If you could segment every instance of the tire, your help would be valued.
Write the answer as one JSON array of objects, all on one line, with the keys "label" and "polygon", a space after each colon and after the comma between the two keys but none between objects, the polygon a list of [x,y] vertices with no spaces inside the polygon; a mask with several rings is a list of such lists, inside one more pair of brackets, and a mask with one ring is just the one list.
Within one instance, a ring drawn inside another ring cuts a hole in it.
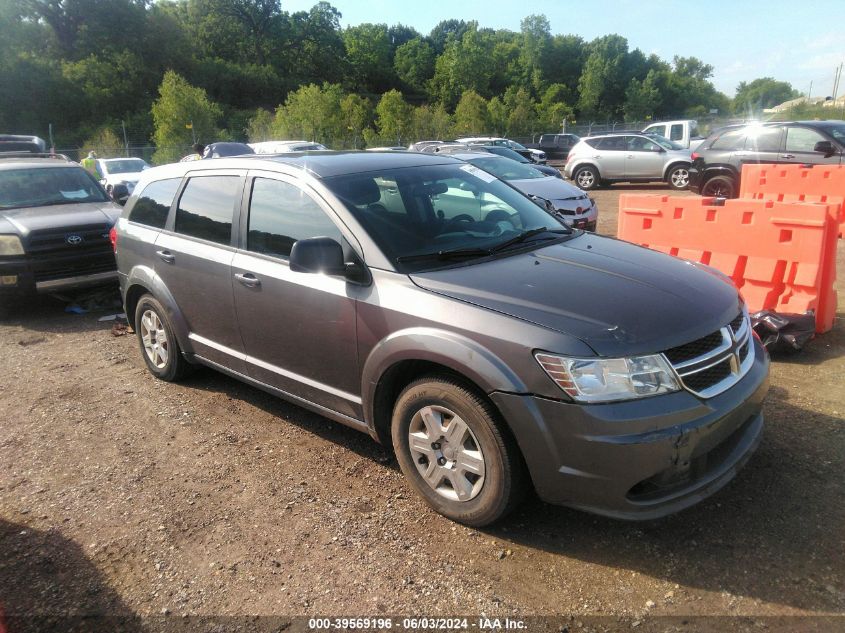
[{"label": "tire", "polygon": [[599,188],[601,181],[598,171],[593,166],[580,166],[574,171],[572,179],[579,188],[583,190],[593,190]]},{"label": "tire", "polygon": [[703,197],[711,197],[736,198],[736,184],[733,178],[729,176],[714,176],[706,181],[699,191]]},{"label": "tire", "polygon": [[149,293],[140,298],[135,311],[134,325],[142,355],[150,372],[159,379],[170,382],[179,381],[189,373],[192,367],[183,356],[172,328],[166,316],[166,312],[162,305]]},{"label": "tire", "polygon": [[667,174],[666,179],[667,184],[673,189],[678,190],[684,190],[688,188],[689,182],[689,165],[676,165],[671,168]]},{"label": "tire", "polygon": [[525,475],[522,457],[491,404],[459,381],[445,376],[429,376],[413,382],[404,389],[395,403],[391,429],[393,445],[401,470],[412,486],[434,510],[450,519],[474,527],[481,527],[496,521],[512,510],[523,495]]}]

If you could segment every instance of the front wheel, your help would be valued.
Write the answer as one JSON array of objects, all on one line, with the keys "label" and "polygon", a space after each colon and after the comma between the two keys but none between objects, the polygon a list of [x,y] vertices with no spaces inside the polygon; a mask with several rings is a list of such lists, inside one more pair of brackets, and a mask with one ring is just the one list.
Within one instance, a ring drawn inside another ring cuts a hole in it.
[{"label": "front wheel", "polygon": [[705,197],[713,197],[732,198],[736,197],[736,184],[732,178],[728,176],[714,176],[708,180],[701,188],[701,195]]},{"label": "front wheel", "polygon": [[458,381],[447,377],[432,376],[413,382],[403,390],[395,404],[392,422],[392,441],[401,470],[412,486],[434,510],[451,519],[476,528],[495,522],[510,511],[521,498],[523,485],[523,461],[510,436],[497,419],[497,415],[491,404]]},{"label": "front wheel", "polygon": [[597,170],[591,166],[584,166],[576,169],[573,175],[573,180],[580,189],[585,190],[592,190],[597,188],[600,184],[600,177]]},{"label": "front wheel", "polygon": [[679,165],[670,169],[667,175],[666,180],[670,187],[676,190],[682,190],[687,189],[689,182],[689,167],[686,165]]}]

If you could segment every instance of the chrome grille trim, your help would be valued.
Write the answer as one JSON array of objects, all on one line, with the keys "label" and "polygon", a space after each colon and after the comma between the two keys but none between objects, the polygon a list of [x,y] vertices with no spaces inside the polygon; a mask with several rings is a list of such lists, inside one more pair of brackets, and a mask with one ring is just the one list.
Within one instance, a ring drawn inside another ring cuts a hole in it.
[{"label": "chrome grille trim", "polygon": [[[673,365],[665,353],[663,355],[675,372],[682,386],[692,393],[702,398],[711,398],[729,389],[745,376],[753,364],[754,360],[753,349],[750,342],[751,336],[750,320],[744,308],[741,321],[735,333],[733,325],[737,319],[719,329],[722,339],[722,343],[716,347],[697,357]],[[699,390],[691,388],[686,379],[716,366],[727,361],[730,362],[730,375],[716,383]],[[747,345],[748,352],[742,355]]]}]

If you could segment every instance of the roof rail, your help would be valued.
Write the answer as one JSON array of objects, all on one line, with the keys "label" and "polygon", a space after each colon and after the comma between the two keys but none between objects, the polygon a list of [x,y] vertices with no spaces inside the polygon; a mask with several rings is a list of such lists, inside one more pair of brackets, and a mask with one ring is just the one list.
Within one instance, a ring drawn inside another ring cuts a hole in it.
[{"label": "roof rail", "polygon": [[0,158],[52,158],[62,160],[69,162],[75,162],[66,155],[58,153],[41,153],[21,151],[0,151]]}]

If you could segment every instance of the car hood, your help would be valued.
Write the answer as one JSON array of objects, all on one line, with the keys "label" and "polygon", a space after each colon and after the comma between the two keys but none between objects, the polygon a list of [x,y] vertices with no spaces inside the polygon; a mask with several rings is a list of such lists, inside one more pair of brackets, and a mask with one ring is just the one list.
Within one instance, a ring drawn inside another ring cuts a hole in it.
[{"label": "car hood", "polygon": [[533,179],[511,180],[507,182],[525,194],[537,196],[549,200],[560,200],[570,198],[580,197],[586,195],[584,191],[573,185],[553,176]]},{"label": "car hood", "polygon": [[578,338],[602,356],[620,356],[659,352],[707,335],[728,323],[741,311],[741,301],[734,286],[718,271],[618,240],[582,233],[567,241],[502,258],[443,270],[411,274],[411,280],[421,288],[492,310]]},{"label": "car hood", "polygon": [[7,232],[15,233],[24,238],[34,231],[55,229],[57,231],[88,225],[114,224],[121,213],[121,207],[108,202],[93,202],[48,206],[0,210],[0,233]]}]

